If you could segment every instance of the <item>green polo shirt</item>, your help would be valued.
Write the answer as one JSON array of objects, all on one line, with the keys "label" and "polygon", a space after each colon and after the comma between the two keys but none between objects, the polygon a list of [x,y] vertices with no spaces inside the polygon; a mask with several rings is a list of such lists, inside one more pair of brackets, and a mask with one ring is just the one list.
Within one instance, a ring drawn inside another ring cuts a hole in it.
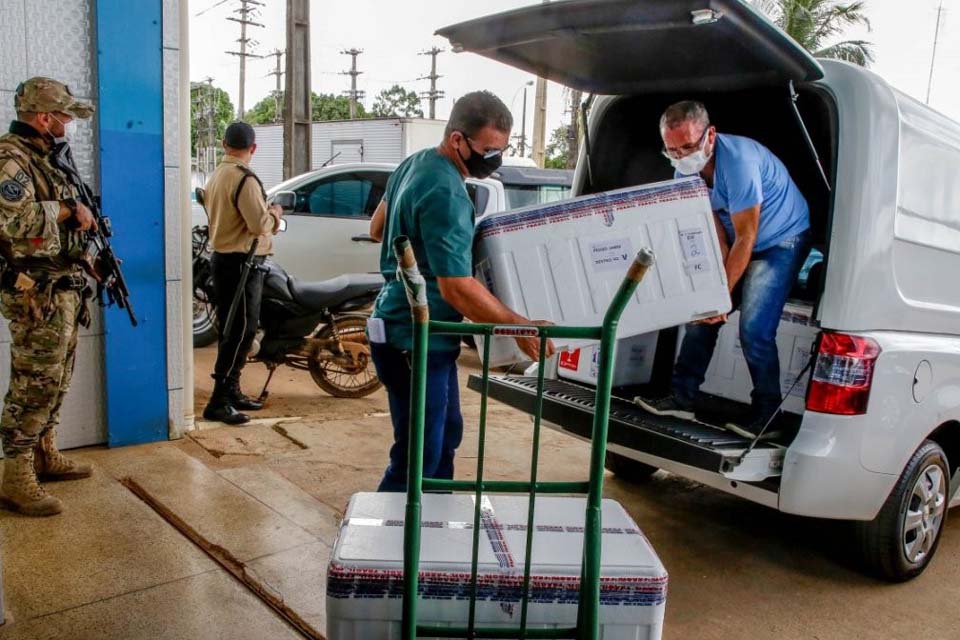
[{"label": "green polo shirt", "polygon": [[[389,180],[384,198],[388,204],[379,269],[387,281],[376,301],[373,317],[383,318],[388,343],[400,349],[412,350],[412,321],[410,309],[402,283],[396,277],[397,261],[393,252],[393,240],[402,235],[409,237],[421,273],[426,280],[430,319],[459,322],[464,317],[441,297],[436,277],[472,277],[472,251],[475,217],[474,207],[467,193],[464,180],[453,163],[434,149],[427,149],[414,154],[402,162]],[[459,338],[455,336],[432,336],[429,345],[431,352],[459,349]]]}]

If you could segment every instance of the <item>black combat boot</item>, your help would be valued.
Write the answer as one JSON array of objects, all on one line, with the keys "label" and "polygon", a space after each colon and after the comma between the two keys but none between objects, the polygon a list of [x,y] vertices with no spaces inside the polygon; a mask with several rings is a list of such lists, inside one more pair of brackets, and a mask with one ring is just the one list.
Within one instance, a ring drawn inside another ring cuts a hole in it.
[{"label": "black combat boot", "polygon": [[238,380],[228,380],[227,383],[229,387],[230,399],[232,405],[235,409],[250,411],[257,411],[263,409],[263,402],[255,400],[243,394]]},{"label": "black combat boot", "polygon": [[250,421],[250,417],[238,411],[232,400],[229,383],[222,379],[215,379],[215,385],[213,393],[203,413],[204,420],[216,421],[231,425],[241,425]]}]

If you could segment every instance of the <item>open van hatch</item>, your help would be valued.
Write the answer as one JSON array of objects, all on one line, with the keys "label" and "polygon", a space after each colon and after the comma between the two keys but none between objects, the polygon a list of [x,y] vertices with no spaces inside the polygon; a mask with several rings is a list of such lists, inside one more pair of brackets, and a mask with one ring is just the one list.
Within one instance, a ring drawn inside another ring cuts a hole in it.
[{"label": "open van hatch", "polygon": [[470,51],[585,92],[609,95],[688,90],[729,90],[815,81],[823,77],[823,67],[805,50],[755,9],[740,0],[569,0],[521,8],[439,29],[436,34],[447,38],[456,51]]},{"label": "open van hatch", "polygon": [[[725,430],[680,419],[649,414],[630,402],[613,396],[611,402],[608,441],[623,447],[723,475],[733,481],[758,482],[781,475],[785,448],[779,445],[765,442],[759,443],[741,460],[750,443],[747,439]],[[587,439],[591,437],[594,414],[595,390],[560,380],[545,380],[541,419],[574,435]],[[536,400],[537,378],[521,376],[489,376],[489,397],[522,411],[533,414]],[[474,391],[482,390],[482,377],[471,374],[467,386]]]}]

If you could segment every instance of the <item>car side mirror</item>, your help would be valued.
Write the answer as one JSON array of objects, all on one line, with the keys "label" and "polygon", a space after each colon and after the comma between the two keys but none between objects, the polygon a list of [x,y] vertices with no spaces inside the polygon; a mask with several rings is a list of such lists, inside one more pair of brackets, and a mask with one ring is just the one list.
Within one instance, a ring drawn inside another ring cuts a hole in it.
[{"label": "car side mirror", "polygon": [[294,210],[296,202],[296,194],[291,191],[282,191],[275,194],[272,199],[272,204],[279,205],[284,212],[290,212]]},{"label": "car side mirror", "polygon": [[201,187],[197,187],[195,190],[195,198],[197,203],[203,207],[205,207],[205,190]]},{"label": "car side mirror", "polygon": [[279,231],[284,233],[287,229],[287,223],[286,219],[282,218],[281,218],[279,222]]}]

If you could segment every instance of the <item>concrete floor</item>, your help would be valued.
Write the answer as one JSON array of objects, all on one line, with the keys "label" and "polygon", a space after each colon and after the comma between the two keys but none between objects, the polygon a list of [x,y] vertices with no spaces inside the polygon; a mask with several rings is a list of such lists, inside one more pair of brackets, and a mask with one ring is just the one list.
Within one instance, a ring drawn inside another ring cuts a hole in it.
[{"label": "concrete floor", "polygon": [[[0,628],[1,639],[280,638],[299,637],[296,631],[118,481],[130,477],[206,539],[224,548],[247,566],[247,572],[318,630],[324,630],[324,571],[339,517],[351,493],[373,489],[381,475],[392,433],[383,392],[358,400],[333,399],[319,391],[306,373],[278,372],[270,402],[257,424],[240,429],[205,425],[182,441],[114,450],[90,449],[75,454],[95,463],[98,474],[91,480],[48,486],[66,502],[64,515],[37,521],[0,511],[8,624]],[[661,472],[649,483],[635,486],[608,475],[606,495],[621,501],[651,541],[671,575],[664,638],[707,638],[960,638],[960,525],[951,519],[934,563],[922,577],[903,585],[882,584],[860,575],[849,562],[845,525],[786,516]],[[527,470],[531,429],[527,417],[495,403],[490,409],[487,469],[499,477],[517,477]],[[547,430],[542,440],[542,479],[578,479],[585,474],[588,448],[579,441]],[[464,412],[469,426],[459,457],[459,476],[468,477],[476,455],[477,394],[463,391]],[[197,407],[202,408],[209,392],[213,351],[197,351]],[[248,394],[265,378],[261,369],[252,367],[244,379]],[[476,365],[473,354],[462,357],[464,375]]]}]

